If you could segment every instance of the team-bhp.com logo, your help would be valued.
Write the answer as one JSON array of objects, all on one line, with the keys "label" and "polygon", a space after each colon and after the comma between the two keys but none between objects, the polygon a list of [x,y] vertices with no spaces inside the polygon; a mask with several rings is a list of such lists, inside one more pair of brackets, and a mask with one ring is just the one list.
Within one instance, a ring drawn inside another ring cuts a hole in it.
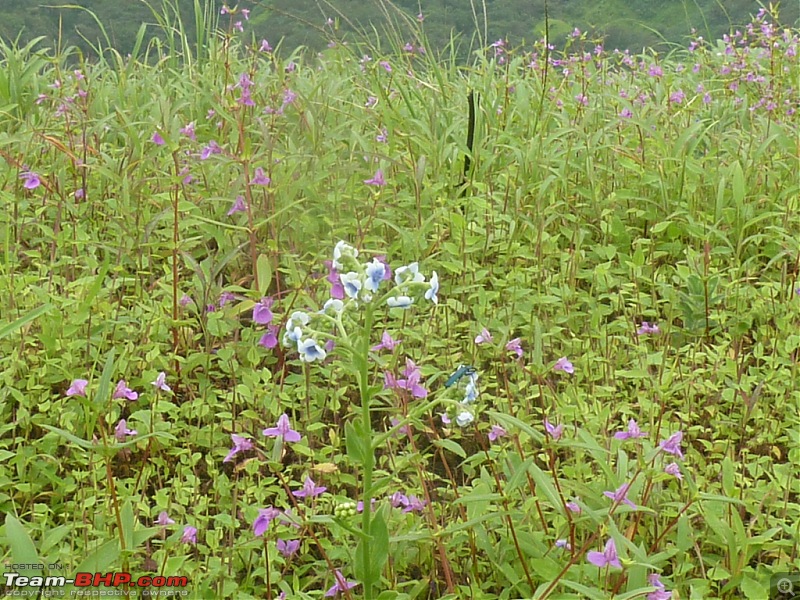
[{"label": "team-bhp.com logo", "polygon": [[[177,576],[144,575],[135,578],[128,572],[95,573],[83,572],[76,573],[71,579],[61,576],[24,576],[16,572],[7,572],[3,574],[5,589],[5,595],[13,597],[38,596],[44,597],[65,596],[103,596],[120,595],[135,596],[140,595],[132,588],[142,588],[141,596],[168,597],[178,597],[187,595],[186,589],[168,589],[172,588],[185,588],[189,585],[187,577]],[[115,594],[108,590],[98,593],[96,588],[124,588]],[[59,590],[54,588],[63,588],[69,585],[75,586],[67,595],[63,589]],[[127,593],[120,593],[127,589]]]}]

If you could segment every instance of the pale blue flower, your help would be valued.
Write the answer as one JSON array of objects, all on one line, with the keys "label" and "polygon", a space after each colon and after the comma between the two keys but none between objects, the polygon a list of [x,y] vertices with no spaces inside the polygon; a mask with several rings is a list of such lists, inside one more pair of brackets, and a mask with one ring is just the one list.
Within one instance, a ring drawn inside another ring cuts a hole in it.
[{"label": "pale blue flower", "polygon": [[379,285],[383,281],[386,270],[386,265],[377,259],[373,259],[372,262],[366,265],[366,272],[367,278],[364,284],[365,288],[373,293],[377,292]]},{"label": "pale blue flower", "polygon": [[425,277],[419,273],[419,267],[417,261],[406,266],[399,267],[395,273],[395,281],[398,286],[406,282],[421,283],[425,281]]},{"label": "pale blue flower", "polygon": [[309,338],[309,339],[298,341],[298,351],[300,354],[301,361],[306,362],[312,362],[319,359],[321,361],[325,359],[327,355],[326,351],[313,339]]},{"label": "pale blue flower", "polygon": [[474,415],[468,411],[462,410],[456,417],[456,422],[460,427],[464,427],[468,425],[474,421]]},{"label": "pale blue flower", "polygon": [[340,280],[344,288],[345,293],[349,298],[357,299],[359,293],[363,285],[360,274],[355,272],[347,272],[349,273],[340,274]]},{"label": "pale blue flower", "polygon": [[291,323],[291,319],[287,324],[287,329],[283,337],[283,345],[288,347],[290,346],[294,346],[299,344],[302,336],[302,331],[300,327],[290,327]]},{"label": "pale blue flower", "polygon": [[477,399],[479,394],[477,386],[478,373],[471,373],[469,376],[469,380],[465,388],[465,395],[463,403],[467,404],[473,402]]},{"label": "pale blue flower", "polygon": [[341,271],[343,268],[341,261],[344,258],[350,258],[355,259],[358,255],[358,250],[343,241],[339,241],[334,248],[333,259],[333,267],[337,270]]},{"label": "pale blue flower", "polygon": [[321,312],[327,314],[330,309],[335,313],[339,313],[343,310],[344,306],[343,302],[341,300],[333,298],[329,298],[324,304]]},{"label": "pale blue flower", "polygon": [[310,318],[308,314],[302,311],[294,311],[291,315],[287,323],[287,329],[292,329],[295,327],[308,325]]},{"label": "pale blue flower", "polygon": [[427,300],[431,300],[434,304],[438,304],[438,299],[437,295],[439,287],[438,275],[436,271],[433,271],[429,284],[430,285],[429,289],[425,293],[425,297]]},{"label": "pale blue flower", "polygon": [[392,308],[409,308],[413,304],[414,300],[408,296],[402,295],[397,297],[391,297],[387,299],[387,305]]}]

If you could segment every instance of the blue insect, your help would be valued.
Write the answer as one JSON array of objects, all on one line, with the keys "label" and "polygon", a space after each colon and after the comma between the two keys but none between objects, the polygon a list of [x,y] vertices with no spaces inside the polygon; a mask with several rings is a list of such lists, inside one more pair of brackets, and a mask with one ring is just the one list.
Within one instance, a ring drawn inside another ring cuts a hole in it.
[{"label": "blue insect", "polygon": [[448,378],[444,385],[449,388],[456,383],[462,378],[473,374],[477,371],[473,366],[460,365],[458,369]]}]

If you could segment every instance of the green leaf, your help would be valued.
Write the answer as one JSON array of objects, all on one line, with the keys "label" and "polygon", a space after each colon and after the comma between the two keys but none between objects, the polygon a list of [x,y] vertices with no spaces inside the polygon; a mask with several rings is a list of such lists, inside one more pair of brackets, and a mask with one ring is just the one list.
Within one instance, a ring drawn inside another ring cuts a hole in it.
[{"label": "green leaf", "polygon": [[262,296],[266,296],[271,285],[272,271],[268,256],[264,254],[260,254],[257,259],[257,271],[259,292]]},{"label": "green leaf", "polygon": [[746,598],[750,600],[758,600],[769,597],[769,590],[766,588],[759,582],[745,575],[741,581],[740,588]]},{"label": "green leaf", "polygon": [[133,540],[135,521],[132,503],[130,498],[127,498],[120,512],[122,528],[124,547],[129,550],[133,548],[132,544]]},{"label": "green leaf", "polygon": [[102,454],[112,454],[121,449],[133,446],[142,441],[151,438],[160,438],[173,441],[176,441],[176,437],[166,432],[153,432],[142,436],[138,436],[128,442],[109,445],[103,445],[99,443],[93,443],[78,437],[62,429],[47,425],[42,423],[41,427],[59,435],[71,442],[84,449]]},{"label": "green leaf", "polygon": [[[108,401],[111,388],[111,380],[113,376],[115,350],[113,347],[108,353],[98,386],[97,392],[93,395],[93,402],[95,406],[102,406]],[[88,432],[93,434],[93,431]]]},{"label": "green leaf", "polygon": [[345,425],[345,440],[347,453],[351,460],[358,464],[364,464],[365,460],[365,449],[362,443],[361,437],[355,427],[353,423],[349,421]]},{"label": "green leaf", "polygon": [[49,304],[46,304],[31,311],[22,317],[0,327],[0,339],[5,338],[34,320],[53,309],[53,305]]},{"label": "green leaf", "polygon": [[371,570],[370,577],[374,586],[380,582],[382,569],[388,559],[389,553],[389,540],[388,529],[381,511],[374,515],[370,525],[370,531],[371,539],[369,543],[371,558]]},{"label": "green leaf", "polygon": [[454,441],[449,439],[439,439],[434,441],[434,445],[445,448],[447,450],[455,454],[463,459],[466,459],[466,453],[460,445]]},{"label": "green leaf", "polygon": [[[17,519],[9,513],[5,519],[5,531],[8,545],[11,552],[11,562],[14,564],[36,565],[43,564],[39,559],[36,548],[23,524]],[[42,569],[19,569],[19,573],[25,576],[31,577],[36,576],[42,576]]]}]

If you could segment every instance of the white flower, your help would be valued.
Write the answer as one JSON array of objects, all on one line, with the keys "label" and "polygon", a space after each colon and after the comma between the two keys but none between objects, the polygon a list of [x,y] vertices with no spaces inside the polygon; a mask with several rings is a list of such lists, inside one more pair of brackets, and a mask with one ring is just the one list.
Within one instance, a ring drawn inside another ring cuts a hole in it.
[{"label": "white flower", "polygon": [[421,283],[425,281],[425,277],[419,273],[419,267],[417,261],[409,265],[400,267],[395,271],[395,281],[398,286],[409,281],[413,283]]},{"label": "white flower", "polygon": [[431,300],[434,304],[438,304],[438,299],[437,295],[439,287],[438,275],[436,271],[433,271],[429,284],[430,285],[429,289],[425,293],[425,297],[427,300]]},{"label": "white flower", "polygon": [[464,427],[468,425],[474,421],[474,416],[469,411],[463,410],[456,417],[456,422],[458,426]]},{"label": "white flower", "polygon": [[397,297],[391,297],[387,299],[387,305],[390,307],[408,308],[413,304],[414,300],[408,296],[401,295]]},{"label": "white flower", "polygon": [[355,259],[358,255],[358,250],[343,241],[339,241],[334,248],[333,259],[333,267],[338,271],[342,270],[343,266],[340,259],[347,258],[351,258]]},{"label": "white flower", "polygon": [[372,262],[366,265],[366,272],[367,278],[364,285],[370,291],[374,293],[376,292],[386,273],[386,267],[383,263],[376,259],[373,259]]},{"label": "white flower", "polygon": [[335,313],[339,313],[343,310],[344,306],[343,302],[339,299],[329,298],[325,303],[320,313],[327,313],[329,309]]},{"label": "white flower", "polygon": [[298,342],[298,351],[300,354],[301,361],[308,362],[312,362],[317,359],[321,361],[325,359],[327,354],[325,350],[317,344],[319,343],[310,338]]},{"label": "white flower", "polygon": [[344,288],[344,290],[347,296],[353,299],[357,299],[359,293],[363,285],[360,274],[355,272],[349,272],[340,275],[340,280]]}]

